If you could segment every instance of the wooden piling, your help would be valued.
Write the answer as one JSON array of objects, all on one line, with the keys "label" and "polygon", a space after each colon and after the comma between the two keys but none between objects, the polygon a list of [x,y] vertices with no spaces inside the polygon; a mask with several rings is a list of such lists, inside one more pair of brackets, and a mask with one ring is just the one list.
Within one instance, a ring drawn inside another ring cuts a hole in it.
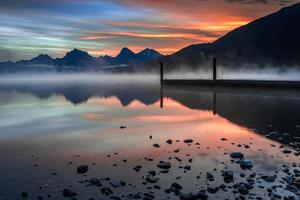
[{"label": "wooden piling", "polygon": [[164,63],[162,62],[160,62],[160,79],[161,83],[163,83],[164,77],[164,71],[163,66],[164,68]]},{"label": "wooden piling", "polygon": [[217,80],[217,62],[216,58],[213,58],[213,83],[215,84]]}]

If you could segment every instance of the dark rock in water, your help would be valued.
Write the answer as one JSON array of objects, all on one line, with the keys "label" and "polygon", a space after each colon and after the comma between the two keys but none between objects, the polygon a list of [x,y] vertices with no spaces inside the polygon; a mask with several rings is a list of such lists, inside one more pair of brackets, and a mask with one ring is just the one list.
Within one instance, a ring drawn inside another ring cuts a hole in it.
[{"label": "dark rock in water", "polygon": [[253,166],[252,162],[249,160],[240,160],[236,163],[240,164],[240,167],[245,170],[246,169],[251,169]]},{"label": "dark rock in water", "polygon": [[101,189],[101,191],[104,195],[108,196],[114,193],[113,192],[110,188],[109,188],[105,187]]},{"label": "dark rock in water", "polygon": [[183,169],[187,170],[191,170],[191,166],[188,165],[183,167],[185,168]]},{"label": "dark rock in water", "polygon": [[282,180],[286,180],[285,181],[288,185],[292,185],[293,184],[295,179],[294,178],[293,176],[287,176],[282,178],[284,179]]},{"label": "dark rock in water", "polygon": [[176,195],[180,194],[180,193],[183,188],[182,186],[175,182],[175,183],[172,184],[169,189],[170,191],[175,193]]},{"label": "dark rock in water", "polygon": [[243,159],[244,158],[244,154],[240,152],[232,152],[234,153],[230,153],[230,157],[234,159]]},{"label": "dark rock in water", "polygon": [[153,147],[159,148],[160,146],[160,145],[156,143],[152,145],[154,146]]},{"label": "dark rock in water", "polygon": [[156,183],[158,180],[154,178],[148,177],[146,178],[146,182],[151,183]]},{"label": "dark rock in water", "polygon": [[87,172],[88,170],[88,165],[82,165],[77,168],[77,172],[80,174],[83,174]]},{"label": "dark rock in water", "polygon": [[189,144],[187,143],[193,143],[193,140],[191,139],[185,139],[184,142],[185,143]]},{"label": "dark rock in water", "polygon": [[197,196],[198,200],[207,200],[208,199],[208,195],[207,195],[205,190],[201,190],[203,191],[199,191],[197,194]]},{"label": "dark rock in water", "polygon": [[214,194],[214,193],[218,192],[218,188],[214,188],[208,187],[207,190],[207,192]]},{"label": "dark rock in water", "polygon": [[224,171],[222,174],[223,177],[225,182],[228,183],[234,180],[233,179],[234,176],[232,171]]},{"label": "dark rock in water", "polygon": [[266,176],[262,176],[262,179],[267,182],[274,182],[276,179],[276,175],[271,176],[265,175]]},{"label": "dark rock in water", "polygon": [[300,179],[298,178],[294,180],[294,185],[298,187],[299,189],[300,185]]},{"label": "dark rock in water", "polygon": [[22,192],[21,195],[22,198],[27,198],[29,196],[27,192]]},{"label": "dark rock in water", "polygon": [[89,182],[89,183],[98,187],[101,187],[102,185],[102,184],[100,180],[96,178],[92,178]]},{"label": "dark rock in water", "polygon": [[69,189],[64,189],[63,192],[63,196],[69,198],[73,198],[73,197],[77,196],[78,193],[74,192]]},{"label": "dark rock in water", "polygon": [[133,168],[136,172],[139,172],[141,170],[142,166],[138,165]]},{"label": "dark rock in water", "polygon": [[238,192],[243,195],[249,194],[249,191],[247,187],[243,184],[241,184],[238,189]]},{"label": "dark rock in water", "polygon": [[126,182],[124,181],[112,181],[111,180],[110,185],[116,188],[121,187],[126,185]]},{"label": "dark rock in water", "polygon": [[180,196],[180,200],[197,200],[198,199],[197,196],[191,193],[181,193]]},{"label": "dark rock in water", "polygon": [[165,142],[168,144],[172,144],[173,143],[171,139],[170,139]]},{"label": "dark rock in water", "polygon": [[153,176],[157,175],[156,174],[156,172],[154,171],[149,171],[148,173]]},{"label": "dark rock in water", "polygon": [[214,181],[214,176],[209,172],[207,172],[206,175],[207,175],[207,179],[210,181]]},{"label": "dark rock in water", "polygon": [[171,168],[171,166],[170,162],[160,161],[160,163],[156,166],[159,168],[163,169],[167,169]]},{"label": "dark rock in water", "polygon": [[284,154],[288,154],[292,153],[292,151],[288,149],[284,149],[283,152]]}]

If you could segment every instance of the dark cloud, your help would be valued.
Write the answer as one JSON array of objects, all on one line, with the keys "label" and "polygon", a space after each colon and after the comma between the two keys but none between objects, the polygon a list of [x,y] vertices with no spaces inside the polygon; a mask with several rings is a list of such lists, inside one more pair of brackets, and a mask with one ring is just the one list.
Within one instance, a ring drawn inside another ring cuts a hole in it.
[{"label": "dark cloud", "polygon": [[264,4],[273,3],[281,5],[285,5],[295,2],[294,0],[224,0],[227,2],[232,3],[236,3],[251,4],[258,4],[256,3]]}]

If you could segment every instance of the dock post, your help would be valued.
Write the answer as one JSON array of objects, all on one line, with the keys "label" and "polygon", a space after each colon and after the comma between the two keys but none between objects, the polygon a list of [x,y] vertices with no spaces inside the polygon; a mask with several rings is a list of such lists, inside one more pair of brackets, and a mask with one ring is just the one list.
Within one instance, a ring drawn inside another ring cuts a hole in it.
[{"label": "dock post", "polygon": [[163,66],[164,68],[164,63],[162,62],[160,62],[160,82],[163,83],[164,77],[164,71]]},{"label": "dock post", "polygon": [[213,58],[213,83],[215,84],[217,80],[217,62],[216,58]]}]

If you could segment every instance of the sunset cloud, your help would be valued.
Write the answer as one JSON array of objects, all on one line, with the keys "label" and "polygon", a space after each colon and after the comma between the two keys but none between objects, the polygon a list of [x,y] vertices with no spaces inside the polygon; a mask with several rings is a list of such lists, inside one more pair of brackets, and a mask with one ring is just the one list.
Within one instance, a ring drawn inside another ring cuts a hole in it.
[{"label": "sunset cloud", "polygon": [[108,54],[116,55],[122,47],[129,47],[134,51],[138,51],[148,47],[156,49],[165,54],[170,54],[190,44],[212,42],[228,32],[255,19],[276,11],[286,5],[290,5],[295,2],[291,0],[190,0],[183,1],[179,0],[80,0],[26,0],[22,1],[16,0],[2,0],[0,4],[0,28],[1,50],[0,61],[9,60],[29,59],[40,53],[46,53],[54,57],[62,57],[69,49],[78,48],[87,51],[96,56]]}]

